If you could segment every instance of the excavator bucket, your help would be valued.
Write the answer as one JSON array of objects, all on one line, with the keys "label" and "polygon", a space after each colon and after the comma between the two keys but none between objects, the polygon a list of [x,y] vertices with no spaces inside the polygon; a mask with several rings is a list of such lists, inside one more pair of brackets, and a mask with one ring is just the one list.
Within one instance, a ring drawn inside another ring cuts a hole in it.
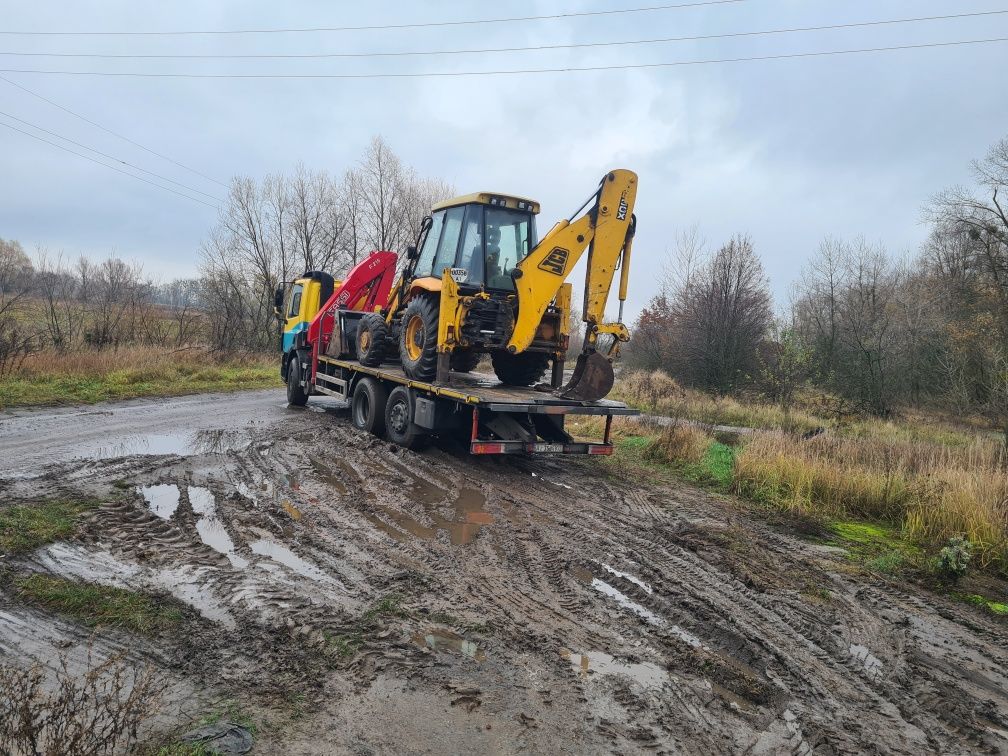
[{"label": "excavator bucket", "polygon": [[615,377],[611,362],[601,354],[595,351],[587,353],[582,353],[578,358],[570,381],[556,393],[561,398],[581,401],[597,401],[608,395],[614,384]]}]

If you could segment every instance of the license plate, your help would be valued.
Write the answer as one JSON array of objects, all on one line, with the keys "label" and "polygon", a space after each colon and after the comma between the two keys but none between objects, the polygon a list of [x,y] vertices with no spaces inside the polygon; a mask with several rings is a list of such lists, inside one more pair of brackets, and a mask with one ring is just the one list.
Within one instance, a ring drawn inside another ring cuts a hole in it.
[{"label": "license plate", "polygon": [[534,452],[558,453],[562,453],[564,449],[564,444],[536,443],[534,446]]}]

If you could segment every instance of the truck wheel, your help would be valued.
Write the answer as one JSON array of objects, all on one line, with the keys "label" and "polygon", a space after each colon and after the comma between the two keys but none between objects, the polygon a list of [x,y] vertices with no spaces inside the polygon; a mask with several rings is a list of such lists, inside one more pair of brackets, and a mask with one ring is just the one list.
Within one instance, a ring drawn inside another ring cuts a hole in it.
[{"label": "truck wheel", "polygon": [[483,353],[473,349],[468,350],[457,350],[452,353],[450,365],[452,371],[462,373],[468,373],[476,368]]},{"label": "truck wheel", "polygon": [[385,415],[388,398],[388,392],[382,383],[372,377],[365,377],[359,381],[353,393],[351,405],[351,414],[353,426],[377,436],[381,436],[385,431]]},{"label": "truck wheel", "polygon": [[287,397],[288,405],[293,406],[305,406],[308,400],[308,394],[305,388],[301,384],[302,377],[301,358],[295,351],[289,359],[287,373]]},{"label": "truck wheel", "polygon": [[386,433],[389,440],[408,449],[415,450],[422,448],[428,440],[428,433],[413,422],[414,410],[414,404],[412,395],[409,389],[404,386],[397,386],[390,394],[386,405],[385,414]]},{"label": "truck wheel", "polygon": [[524,352],[517,354],[511,354],[505,351],[498,351],[491,354],[494,371],[500,381],[506,385],[521,386],[530,386],[539,381],[546,371],[551,355],[546,353],[530,352]]},{"label": "truck wheel", "polygon": [[372,367],[379,367],[384,360],[388,330],[384,319],[376,313],[369,313],[360,320],[357,331],[357,356],[360,363],[365,366]]},{"label": "truck wheel", "polygon": [[437,298],[429,295],[420,295],[411,300],[405,309],[400,327],[399,350],[404,372],[412,379],[422,381],[432,381],[437,375],[437,350],[439,303]]}]

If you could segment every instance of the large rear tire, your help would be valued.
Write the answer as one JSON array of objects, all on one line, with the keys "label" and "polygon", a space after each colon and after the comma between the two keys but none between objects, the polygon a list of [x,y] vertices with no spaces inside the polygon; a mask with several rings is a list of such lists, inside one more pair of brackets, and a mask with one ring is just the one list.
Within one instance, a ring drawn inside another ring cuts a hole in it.
[{"label": "large rear tire", "polygon": [[482,356],[481,352],[471,349],[466,350],[456,350],[452,352],[450,366],[452,371],[462,373],[468,373],[476,368]]},{"label": "large rear tire", "polygon": [[369,313],[361,318],[358,324],[357,333],[357,354],[359,362],[364,366],[373,367],[379,367],[385,358],[388,329],[385,320],[378,313]]},{"label": "large rear tire", "polygon": [[297,352],[294,352],[289,360],[287,371],[287,397],[288,405],[301,407],[305,406],[308,400],[308,393],[301,383],[302,377],[301,358]]},{"label": "large rear tire", "polygon": [[524,352],[517,354],[511,354],[505,351],[492,352],[491,357],[494,371],[500,381],[506,385],[519,386],[530,386],[540,381],[547,369],[551,355],[547,353],[529,352]]},{"label": "large rear tire", "polygon": [[404,311],[400,327],[399,350],[403,369],[406,375],[414,380],[423,381],[433,381],[437,373],[437,349],[439,306],[438,298],[430,295],[419,295],[410,301]]},{"label": "large rear tire", "polygon": [[386,434],[389,440],[403,447],[413,450],[417,450],[425,446],[429,439],[428,432],[414,423],[415,406],[412,393],[406,386],[397,386],[390,394],[386,405],[385,416]]},{"label": "large rear tire", "polygon": [[358,383],[353,394],[351,404],[351,415],[353,426],[377,436],[383,435],[385,431],[385,415],[388,398],[388,393],[382,382],[370,377],[364,377]]}]

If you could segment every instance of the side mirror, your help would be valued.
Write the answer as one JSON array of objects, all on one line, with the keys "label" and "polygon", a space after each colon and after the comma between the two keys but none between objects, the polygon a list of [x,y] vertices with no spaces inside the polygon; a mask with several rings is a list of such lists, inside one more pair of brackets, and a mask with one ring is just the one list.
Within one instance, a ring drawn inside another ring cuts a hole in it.
[{"label": "side mirror", "polygon": [[414,260],[418,259],[419,255],[418,250],[416,246],[411,245],[406,248],[406,256],[408,260]]},{"label": "side mirror", "polygon": [[285,287],[281,284],[275,291],[274,296],[274,315],[279,318],[282,317],[282,309],[285,291]]}]

